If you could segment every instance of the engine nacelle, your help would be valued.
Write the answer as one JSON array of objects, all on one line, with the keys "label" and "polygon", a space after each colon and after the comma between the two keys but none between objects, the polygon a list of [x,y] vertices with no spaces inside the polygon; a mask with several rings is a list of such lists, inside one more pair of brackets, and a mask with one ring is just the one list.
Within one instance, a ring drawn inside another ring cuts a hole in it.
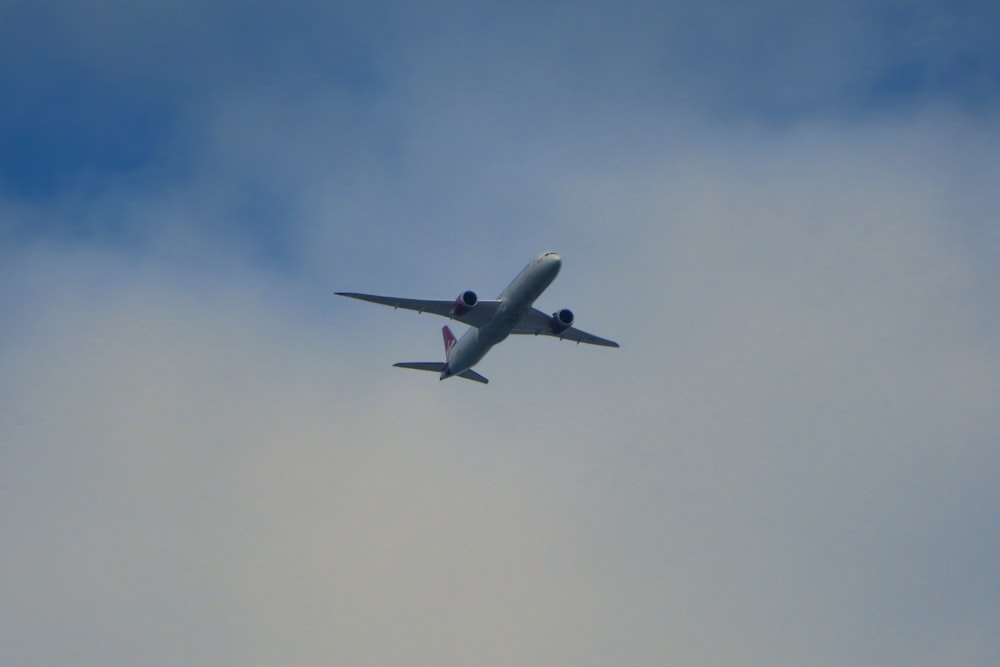
[{"label": "engine nacelle", "polygon": [[454,316],[461,316],[467,313],[478,304],[478,298],[475,292],[468,290],[461,293],[456,299],[452,308],[451,313]]},{"label": "engine nacelle", "polygon": [[549,325],[553,333],[559,334],[572,326],[574,321],[574,316],[571,310],[564,308],[552,314]]}]

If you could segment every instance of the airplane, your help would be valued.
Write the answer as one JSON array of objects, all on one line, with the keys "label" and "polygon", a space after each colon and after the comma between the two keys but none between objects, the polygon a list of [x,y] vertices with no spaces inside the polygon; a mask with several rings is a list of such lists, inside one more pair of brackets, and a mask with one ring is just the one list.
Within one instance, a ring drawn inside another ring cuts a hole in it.
[{"label": "airplane", "polygon": [[348,292],[334,292],[338,295],[393,307],[438,315],[466,324],[471,328],[458,340],[446,324],[442,329],[446,360],[442,362],[398,362],[393,367],[435,372],[439,373],[439,380],[458,377],[486,384],[489,380],[471,369],[482,360],[492,347],[506,339],[510,334],[543,335],[576,342],[618,348],[619,344],[575,328],[573,312],[565,308],[548,315],[532,306],[535,301],[556,277],[561,267],[561,258],[556,252],[545,252],[537,257],[522,270],[496,300],[482,300],[471,290],[462,291],[455,300],[430,300],[401,298]]}]

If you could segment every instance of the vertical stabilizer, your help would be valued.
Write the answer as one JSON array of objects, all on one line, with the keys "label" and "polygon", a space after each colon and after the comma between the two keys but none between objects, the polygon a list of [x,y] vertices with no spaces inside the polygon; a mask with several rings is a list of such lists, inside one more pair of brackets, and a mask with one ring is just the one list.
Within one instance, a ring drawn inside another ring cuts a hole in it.
[{"label": "vertical stabilizer", "polygon": [[451,353],[457,341],[456,338],[447,325],[442,328],[446,358],[446,360],[450,359]]}]

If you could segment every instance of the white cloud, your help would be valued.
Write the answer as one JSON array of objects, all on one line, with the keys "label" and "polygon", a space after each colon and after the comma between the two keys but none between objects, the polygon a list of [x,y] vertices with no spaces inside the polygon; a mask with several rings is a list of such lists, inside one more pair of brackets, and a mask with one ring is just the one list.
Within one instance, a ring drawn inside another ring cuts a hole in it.
[{"label": "white cloud", "polygon": [[23,288],[4,296],[18,320],[4,329],[4,522],[13,547],[4,551],[3,613],[8,655],[21,664],[72,660],[85,665],[155,655],[164,664],[205,659],[222,664],[338,661],[422,664],[543,661],[559,665],[607,661],[798,664],[807,657],[821,664],[945,663],[995,655],[992,569],[998,546],[989,534],[1000,356],[990,304],[993,282],[980,254],[952,233],[948,174],[963,158],[926,124],[901,129],[817,128],[792,136],[706,142],[706,150],[600,168],[556,170],[540,185],[566,204],[553,213],[567,231],[564,272],[540,305],[572,306],[586,328],[623,339],[618,352],[519,338],[494,351],[481,369],[495,381],[483,388],[387,368],[391,361],[438,356],[437,325],[430,320],[299,294],[305,283],[232,261],[224,272],[182,267],[173,255],[158,259],[43,248],[8,265]]},{"label": "white cloud", "polygon": [[[549,49],[544,23],[506,59],[485,48],[456,63],[453,55],[475,45],[400,43],[393,88],[366,98],[331,84],[309,94],[268,77],[205,94],[171,164],[40,205],[4,202],[0,342],[0,516],[8,547],[0,551],[0,661],[13,664],[535,663],[556,664],[985,664],[997,656],[997,542],[993,525],[1000,383],[995,236],[997,135],[993,122],[942,105],[909,114],[771,127],[699,121],[689,87],[680,103],[636,93],[660,62],[652,28],[621,59],[564,62],[552,55],[566,44],[584,56],[591,39],[617,41],[582,17]],[[574,308],[581,327],[623,341],[619,351],[521,338],[498,347],[481,366],[489,387],[391,369],[390,362],[439,358],[439,321],[334,299],[334,288],[432,295],[499,291],[522,263],[545,248],[564,254],[564,272],[538,305]],[[62,218],[82,222],[78,238],[31,233]],[[270,232],[284,245],[285,260],[266,259]],[[483,43],[505,44],[512,25],[501,24]],[[266,218],[263,235],[243,228]]]}]

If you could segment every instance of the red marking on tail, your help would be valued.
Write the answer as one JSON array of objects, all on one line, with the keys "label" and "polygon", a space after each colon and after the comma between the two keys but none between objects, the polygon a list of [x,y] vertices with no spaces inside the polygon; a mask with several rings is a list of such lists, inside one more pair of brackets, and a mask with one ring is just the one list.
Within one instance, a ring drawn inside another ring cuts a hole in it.
[{"label": "red marking on tail", "polygon": [[449,326],[443,326],[442,331],[446,356],[446,360],[450,358],[452,350],[457,342],[457,339],[448,327]]}]

